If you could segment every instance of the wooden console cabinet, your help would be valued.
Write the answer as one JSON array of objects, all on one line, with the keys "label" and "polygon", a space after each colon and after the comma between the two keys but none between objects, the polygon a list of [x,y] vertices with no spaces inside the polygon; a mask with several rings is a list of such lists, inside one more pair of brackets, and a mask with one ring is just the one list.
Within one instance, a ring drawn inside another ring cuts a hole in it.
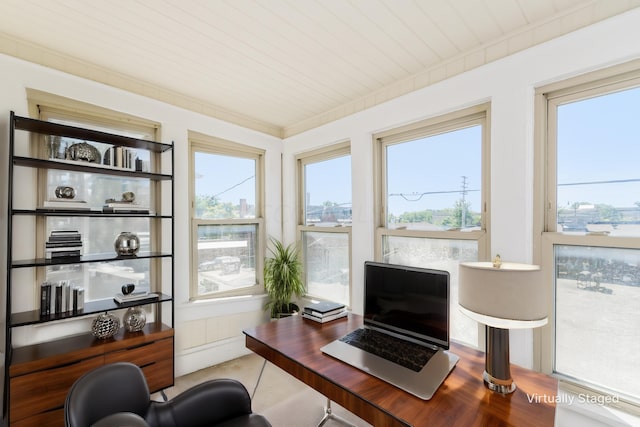
[{"label": "wooden console cabinet", "polygon": [[115,338],[102,341],[89,334],[84,334],[46,343],[18,348],[14,350],[12,363],[9,370],[10,393],[10,426],[25,427],[63,426],[63,408],[67,393],[73,382],[86,372],[108,363],[126,361],[136,364],[142,368],[152,393],[173,385],[174,377],[173,351],[174,345],[173,329],[160,324],[153,323],[145,325],[144,331],[133,333],[126,333],[122,330]]}]

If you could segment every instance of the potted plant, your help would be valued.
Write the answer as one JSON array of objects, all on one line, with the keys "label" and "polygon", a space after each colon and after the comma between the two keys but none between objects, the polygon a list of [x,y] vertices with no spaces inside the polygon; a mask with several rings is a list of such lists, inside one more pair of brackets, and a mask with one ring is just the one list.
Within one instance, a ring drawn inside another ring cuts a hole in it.
[{"label": "potted plant", "polygon": [[305,294],[305,289],[302,277],[302,263],[300,259],[300,251],[295,243],[286,246],[281,242],[274,238],[270,238],[272,246],[269,250],[271,257],[265,259],[264,268],[264,280],[266,292],[269,296],[269,301],[265,308],[269,310],[272,318],[278,318],[289,315],[299,311],[299,307],[291,301],[293,296],[301,297]]}]

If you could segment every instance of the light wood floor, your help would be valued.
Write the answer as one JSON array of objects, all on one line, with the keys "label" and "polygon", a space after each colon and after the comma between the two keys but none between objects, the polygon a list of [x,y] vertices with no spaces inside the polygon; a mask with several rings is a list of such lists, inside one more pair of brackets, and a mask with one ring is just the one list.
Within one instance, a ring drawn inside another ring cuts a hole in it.
[{"label": "light wood floor", "polygon": [[[315,427],[323,418],[327,401],[325,397],[272,364],[268,363],[264,364],[264,359],[254,354],[246,356],[226,362],[222,364],[176,378],[174,387],[165,390],[167,397],[171,398],[190,387],[208,379],[221,378],[233,378],[244,384],[252,397],[252,410],[268,418],[273,427]],[[345,426],[350,424],[359,427],[369,427],[369,424],[334,403],[331,404],[332,413],[345,419],[347,423],[332,419],[323,425],[327,427]]]}]

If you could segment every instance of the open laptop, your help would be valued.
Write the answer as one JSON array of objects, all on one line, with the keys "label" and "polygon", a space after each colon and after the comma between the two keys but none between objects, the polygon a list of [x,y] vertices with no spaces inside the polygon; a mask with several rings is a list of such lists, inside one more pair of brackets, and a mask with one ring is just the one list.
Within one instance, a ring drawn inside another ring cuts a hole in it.
[{"label": "open laptop", "polygon": [[[322,352],[390,383],[424,400],[430,399],[457,363],[459,357],[449,351],[449,273],[444,271],[373,262],[365,262],[365,277],[364,326],[321,348]],[[373,343],[361,344],[362,336]]]}]

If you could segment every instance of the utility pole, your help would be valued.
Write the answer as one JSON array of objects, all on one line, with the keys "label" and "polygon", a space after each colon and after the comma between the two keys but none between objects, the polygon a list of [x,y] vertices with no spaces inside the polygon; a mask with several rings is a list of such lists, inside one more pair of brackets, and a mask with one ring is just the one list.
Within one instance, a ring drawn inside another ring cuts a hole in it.
[{"label": "utility pole", "polygon": [[462,197],[461,210],[462,208],[461,217],[461,228],[467,227],[466,226],[466,205],[467,183],[467,178],[466,176],[462,176]]}]

